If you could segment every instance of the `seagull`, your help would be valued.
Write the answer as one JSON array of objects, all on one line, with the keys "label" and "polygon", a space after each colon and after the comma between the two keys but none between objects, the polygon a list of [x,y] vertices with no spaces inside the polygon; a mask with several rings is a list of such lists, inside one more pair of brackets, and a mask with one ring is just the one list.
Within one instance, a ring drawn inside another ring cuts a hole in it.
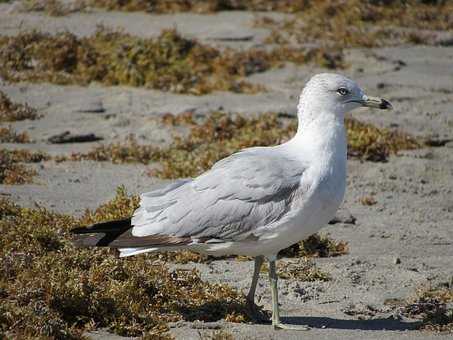
[{"label": "seagull", "polygon": [[269,276],[272,300],[272,324],[275,329],[290,329],[307,330],[306,326],[281,323],[278,296],[276,262],[279,251],[315,233],[332,219],[343,200],[346,186],[347,158],[347,141],[344,121],[345,113],[360,107],[391,109],[391,104],[384,99],[367,96],[357,83],[339,74],[323,73],[315,75],[308,81],[301,94],[297,108],[298,128],[293,138],[277,146],[246,148],[215,163],[212,168],[195,178],[177,180],[162,189],[144,193],[140,196],[140,204],[131,217],[72,229],[75,245],[85,247],[100,246],[118,248],[121,257],[130,256],[153,251],[170,251],[184,249],[215,256],[240,255],[255,257],[254,271],[250,289],[247,295],[247,303],[253,305],[260,269],[265,259],[269,262]]}]

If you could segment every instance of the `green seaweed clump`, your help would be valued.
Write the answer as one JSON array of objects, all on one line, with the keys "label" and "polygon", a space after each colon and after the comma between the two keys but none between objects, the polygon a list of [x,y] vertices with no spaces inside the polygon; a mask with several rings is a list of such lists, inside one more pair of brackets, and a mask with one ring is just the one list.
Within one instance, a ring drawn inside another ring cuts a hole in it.
[{"label": "green seaweed clump", "polygon": [[36,110],[32,108],[25,104],[20,104],[12,102],[9,98],[4,92],[0,91],[0,122],[10,122],[23,120],[28,119],[33,120],[39,118]]},{"label": "green seaweed clump", "polygon": [[80,219],[54,213],[43,208],[31,209],[20,207],[7,200],[0,200],[0,282],[0,333],[9,338],[80,338],[84,332],[104,327],[119,335],[132,336],[165,337],[168,329],[166,323],[181,320],[216,321],[222,319],[235,322],[242,322],[250,320],[244,297],[226,285],[205,283],[195,270],[169,270],[162,264],[145,255],[131,258],[121,259],[116,258],[113,251],[108,249],[75,249],[70,241],[69,230],[76,226],[109,218],[120,218],[131,214],[136,204],[136,197],[129,197],[123,189],[119,188],[115,199],[92,212],[88,212]]},{"label": "green seaweed clump", "polygon": [[40,152],[32,152],[25,150],[12,150],[0,149],[0,184],[20,184],[31,183],[34,176],[37,174],[35,170],[27,168],[23,163],[37,163],[51,158],[48,155]]}]

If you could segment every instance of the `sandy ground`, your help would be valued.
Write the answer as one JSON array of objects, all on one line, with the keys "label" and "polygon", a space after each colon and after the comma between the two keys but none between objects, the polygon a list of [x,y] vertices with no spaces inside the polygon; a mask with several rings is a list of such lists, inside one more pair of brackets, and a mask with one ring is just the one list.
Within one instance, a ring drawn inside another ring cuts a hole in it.
[{"label": "sandy ground", "polygon": [[[393,112],[368,111],[364,110],[353,113],[356,118],[386,127],[398,128],[418,136],[435,138],[446,141],[442,147],[403,152],[384,163],[349,161],[348,188],[342,210],[358,218],[355,225],[341,223],[325,227],[322,231],[349,243],[351,253],[340,257],[315,260],[318,266],[333,277],[332,281],[311,283],[280,280],[281,306],[290,323],[311,325],[310,332],[273,331],[269,325],[250,325],[225,323],[205,324],[184,322],[173,325],[171,331],[178,339],[198,339],[209,335],[217,328],[224,329],[239,339],[419,339],[451,339],[451,335],[439,335],[413,330],[417,322],[401,318],[396,308],[384,304],[385,299],[413,297],[416,287],[448,281],[453,275],[453,143],[447,140],[453,140],[453,47],[400,46],[389,48],[348,51],[346,59],[350,66],[343,72],[357,80],[372,95],[382,96],[394,104]],[[247,114],[268,111],[281,111],[294,114],[298,95],[307,78],[321,69],[288,65],[282,68],[251,76],[248,80],[265,85],[268,91],[254,95],[245,95],[220,92],[198,97],[125,87],[105,87],[98,85],[86,87],[39,84],[1,84],[0,89],[8,94],[14,101],[25,102],[39,109],[43,119],[10,124],[18,131],[28,131],[35,144],[4,144],[5,149],[22,148],[45,151],[54,155],[63,155],[91,149],[96,143],[53,145],[46,142],[50,136],[66,131],[77,133],[94,133],[104,138],[103,143],[117,141],[134,132],[142,143],[166,143],[169,135],[157,128],[151,118],[167,112],[176,113],[192,110],[201,114],[217,109]],[[8,5],[0,5],[0,31],[4,34],[15,34],[21,30],[35,28],[52,32],[66,30],[82,35],[90,34],[99,23],[143,36],[155,36],[164,28],[177,27],[182,33],[196,37],[206,43],[241,48],[259,45],[268,32],[252,26],[256,13],[223,13],[204,16],[189,14],[157,16],[146,14],[97,12],[53,18],[40,14],[21,14],[10,11]],[[41,205],[56,211],[77,215],[112,198],[118,185],[123,184],[132,193],[147,191],[163,183],[145,174],[150,166],[87,162],[49,162],[36,165],[39,174],[34,184],[8,186],[0,184],[0,195],[27,206]],[[252,262],[224,260],[205,264],[186,265],[199,268],[203,279],[225,283],[245,292],[249,285],[252,272]],[[258,289],[258,300],[267,310],[271,306],[267,280],[263,274]],[[378,203],[372,206],[363,206],[358,198],[371,194]],[[113,339],[111,334],[101,331],[91,336],[98,339]]]}]

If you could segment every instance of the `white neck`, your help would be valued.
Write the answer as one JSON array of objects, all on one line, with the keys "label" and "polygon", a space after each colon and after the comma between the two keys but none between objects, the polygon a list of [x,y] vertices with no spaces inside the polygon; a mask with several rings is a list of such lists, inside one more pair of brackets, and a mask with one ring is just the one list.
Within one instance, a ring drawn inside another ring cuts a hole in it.
[{"label": "white neck", "polygon": [[303,130],[314,121],[321,118],[325,116],[332,116],[332,118],[338,119],[339,122],[343,123],[345,113],[343,107],[335,103],[330,103],[332,102],[317,100],[319,101],[313,101],[310,95],[303,92],[301,96],[297,107],[298,125],[298,132]]},{"label": "white neck", "polygon": [[344,114],[341,112],[323,112],[320,106],[316,105],[309,107],[305,107],[299,103],[298,110],[298,117],[299,123],[297,133],[288,143],[300,152],[304,154],[304,157],[322,158],[326,161],[337,160],[346,163],[347,149],[346,133],[344,125]]}]

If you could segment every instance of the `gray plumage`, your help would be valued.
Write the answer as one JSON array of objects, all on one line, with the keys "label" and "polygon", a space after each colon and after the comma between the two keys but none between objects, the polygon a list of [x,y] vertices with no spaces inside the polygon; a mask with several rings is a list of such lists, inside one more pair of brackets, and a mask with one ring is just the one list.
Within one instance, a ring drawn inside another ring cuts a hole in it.
[{"label": "gray plumage", "polygon": [[298,188],[304,168],[300,162],[278,151],[278,147],[270,148],[257,147],[244,150],[218,162],[208,171],[195,179],[181,180],[161,190],[142,194],[140,208],[135,212],[132,222],[134,228],[132,232],[134,236],[161,235],[168,235],[180,237],[205,238],[219,239],[224,241],[244,239],[253,232],[278,220],[290,209],[291,198]]}]

